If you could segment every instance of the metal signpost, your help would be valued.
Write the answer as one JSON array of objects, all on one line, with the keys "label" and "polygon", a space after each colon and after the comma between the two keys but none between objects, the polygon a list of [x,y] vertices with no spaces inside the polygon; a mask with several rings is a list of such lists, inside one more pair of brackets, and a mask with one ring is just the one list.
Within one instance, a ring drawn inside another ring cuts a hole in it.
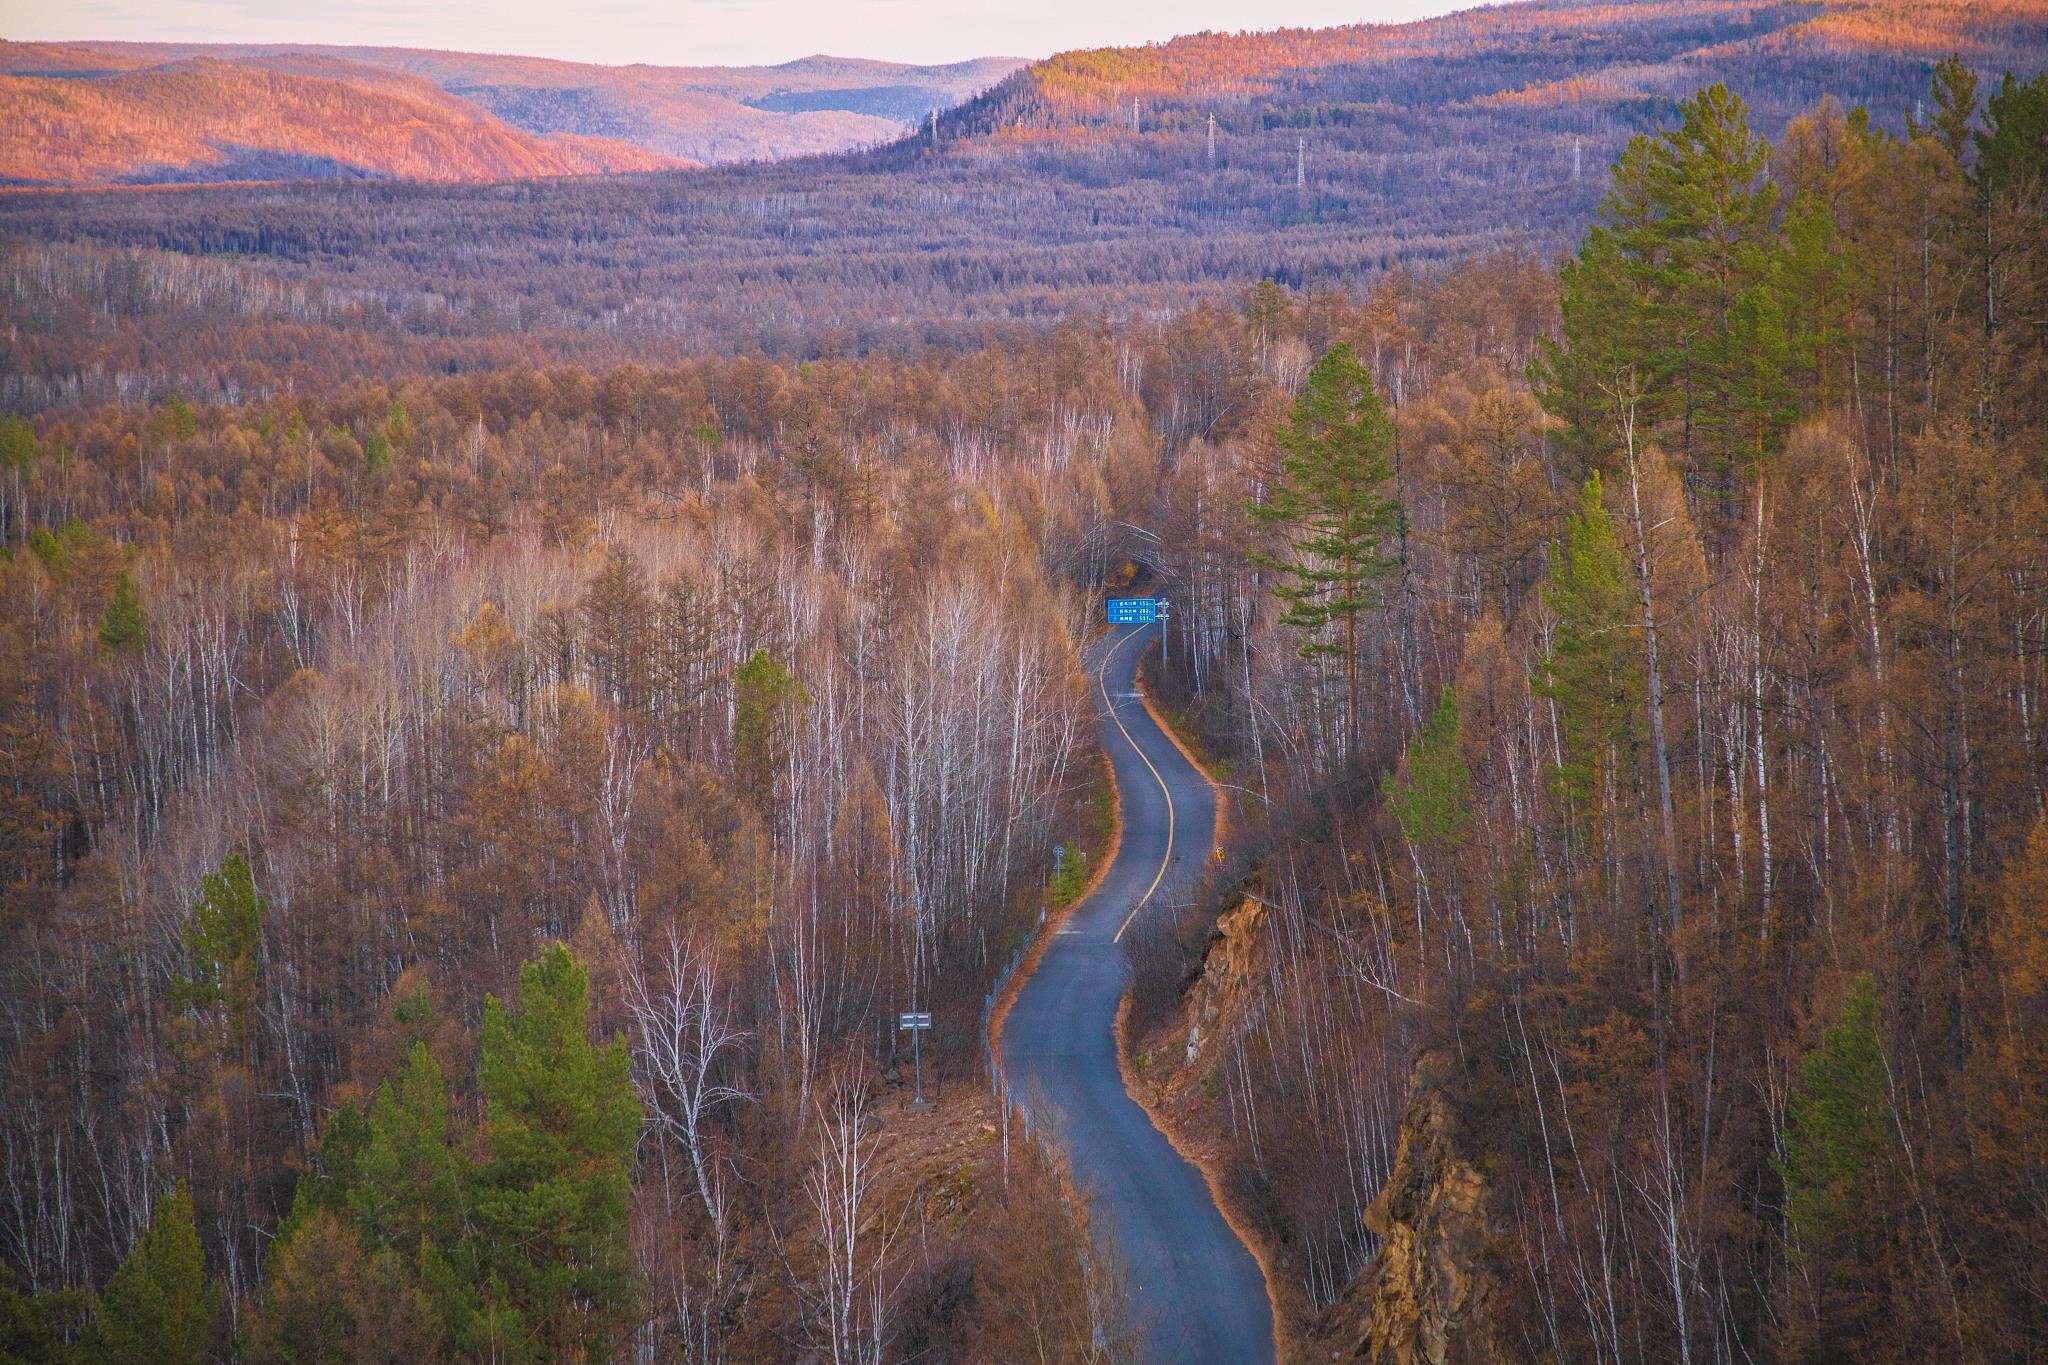
[{"label": "metal signpost", "polygon": [[921,1076],[921,1033],[931,1028],[932,1018],[930,1012],[900,1012],[899,1017],[899,1031],[912,1031],[915,1084],[915,1098],[904,1107],[912,1112],[926,1112],[935,1106],[923,1096]]}]

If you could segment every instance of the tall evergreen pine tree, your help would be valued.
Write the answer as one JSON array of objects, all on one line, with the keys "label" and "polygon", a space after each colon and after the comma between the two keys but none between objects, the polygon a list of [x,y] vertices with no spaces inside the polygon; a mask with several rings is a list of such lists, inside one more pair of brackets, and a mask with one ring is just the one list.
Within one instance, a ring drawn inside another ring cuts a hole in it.
[{"label": "tall evergreen pine tree", "polygon": [[1542,596],[1557,618],[1550,648],[1531,683],[1536,693],[1556,702],[1565,758],[1556,775],[1557,787],[1580,807],[1592,811],[1602,792],[1607,763],[1624,735],[1641,693],[1642,677],[1637,645],[1629,629],[1634,600],[1618,534],[1604,502],[1600,476],[1595,472],[1585,484],[1577,510],[1568,514],[1565,540],[1553,550],[1551,574]]},{"label": "tall evergreen pine tree", "polygon": [[210,1358],[215,1301],[214,1285],[206,1278],[190,1193],[182,1182],[156,1206],[150,1225],[106,1287],[85,1346],[87,1357],[113,1365],[201,1365]]},{"label": "tall evergreen pine tree", "polygon": [[632,1157],[643,1115],[623,1038],[594,1046],[587,1037],[588,971],[557,943],[523,969],[517,1010],[488,997],[483,1025],[481,1077],[487,1104],[487,1160],[475,1176],[473,1206],[487,1246],[487,1271],[549,1358],[564,1359],[581,1352],[597,1355],[628,1323],[638,1286],[626,1230]]},{"label": "tall evergreen pine tree", "polygon": [[[1379,604],[1378,583],[1397,562],[1382,549],[1401,524],[1401,505],[1384,491],[1390,479],[1395,427],[1350,343],[1340,343],[1323,355],[1312,368],[1288,418],[1274,434],[1283,452],[1280,481],[1248,509],[1255,520],[1279,529],[1286,540],[1283,553],[1253,555],[1255,562],[1282,575],[1274,593],[1287,605],[1280,621],[1306,632],[1303,656],[1338,655],[1344,660],[1347,753],[1355,750],[1358,738],[1358,618]],[[1335,626],[1338,640],[1323,639],[1322,632]]]}]

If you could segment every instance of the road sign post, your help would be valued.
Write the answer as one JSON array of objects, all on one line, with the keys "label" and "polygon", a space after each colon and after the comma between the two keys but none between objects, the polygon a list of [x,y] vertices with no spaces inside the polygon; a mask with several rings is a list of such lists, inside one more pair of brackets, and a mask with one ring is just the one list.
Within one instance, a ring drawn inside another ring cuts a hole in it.
[{"label": "road sign post", "polygon": [[921,1075],[921,1033],[931,1028],[931,1014],[927,1012],[899,1012],[899,1031],[912,1031],[915,1086],[915,1097],[905,1107],[913,1112],[926,1112],[935,1106],[923,1097]]},{"label": "road sign post", "polygon": [[1169,606],[1164,598],[1107,598],[1105,602],[1106,622],[1111,625],[1142,625],[1151,624],[1165,620]]}]

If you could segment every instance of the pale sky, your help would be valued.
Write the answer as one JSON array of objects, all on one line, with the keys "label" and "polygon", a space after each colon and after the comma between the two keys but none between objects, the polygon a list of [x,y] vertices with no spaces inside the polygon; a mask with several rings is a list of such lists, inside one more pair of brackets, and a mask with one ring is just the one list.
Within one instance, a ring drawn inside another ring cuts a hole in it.
[{"label": "pale sky", "polygon": [[1141,43],[1205,29],[1230,30],[1404,20],[1463,7],[1445,0],[1035,0],[978,4],[968,0],[593,0],[580,6],[546,0],[58,0],[0,0],[0,37],[24,40],[129,40],[391,45],[542,56],[597,62],[684,65],[775,63],[817,53],[935,64],[986,55],[1038,57],[1067,48]]}]

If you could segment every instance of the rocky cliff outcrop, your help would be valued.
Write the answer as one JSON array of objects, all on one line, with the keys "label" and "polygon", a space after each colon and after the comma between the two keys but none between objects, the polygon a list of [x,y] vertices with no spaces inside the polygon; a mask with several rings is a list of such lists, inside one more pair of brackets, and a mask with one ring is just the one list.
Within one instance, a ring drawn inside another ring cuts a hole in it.
[{"label": "rocky cliff outcrop", "polygon": [[1496,1312],[1496,1284],[1490,1256],[1500,1230],[1490,1211],[1490,1192],[1482,1173],[1459,1147],[1456,1117],[1427,1059],[1418,1068],[1401,1129],[1393,1176],[1365,1214],[1367,1224],[1383,1243],[1360,1288],[1368,1304],[1366,1325],[1354,1356],[1378,1365],[1472,1365],[1508,1358]]},{"label": "rocky cliff outcrop", "polygon": [[1200,967],[1185,991],[1187,1024],[1186,1061],[1193,1063],[1204,1045],[1216,1037],[1220,1027],[1236,1007],[1253,973],[1261,968],[1260,928],[1266,907],[1249,896],[1236,907],[1220,916]]}]

